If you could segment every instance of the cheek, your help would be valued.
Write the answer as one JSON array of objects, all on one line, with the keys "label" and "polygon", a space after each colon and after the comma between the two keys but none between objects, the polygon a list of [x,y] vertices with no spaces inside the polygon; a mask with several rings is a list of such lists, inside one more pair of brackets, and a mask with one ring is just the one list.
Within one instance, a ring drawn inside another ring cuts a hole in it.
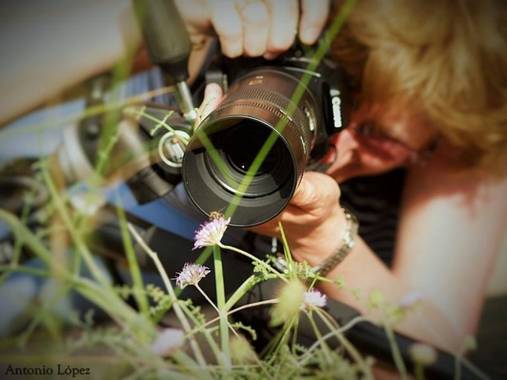
[{"label": "cheek", "polygon": [[359,146],[356,151],[357,160],[363,169],[363,174],[375,174],[385,172],[395,168],[405,166],[410,161],[411,153],[404,148],[396,149],[392,149],[389,155],[380,155],[365,146]]},{"label": "cheek", "polygon": [[346,177],[350,177],[362,175],[370,175],[382,173],[398,167],[404,166],[410,160],[410,154],[402,148],[389,156],[380,156],[356,139],[350,131],[345,130],[331,142],[336,146],[337,158],[328,171],[329,174],[339,176],[346,173]]}]

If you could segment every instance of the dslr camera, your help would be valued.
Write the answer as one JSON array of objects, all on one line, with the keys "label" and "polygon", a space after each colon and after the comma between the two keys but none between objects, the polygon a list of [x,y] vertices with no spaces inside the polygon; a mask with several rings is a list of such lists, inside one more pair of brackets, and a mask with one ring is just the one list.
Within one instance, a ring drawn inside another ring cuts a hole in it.
[{"label": "dslr camera", "polygon": [[[209,215],[214,211],[224,211],[232,203],[236,209],[231,218],[231,225],[245,227],[261,224],[275,217],[287,206],[305,170],[325,170],[325,166],[319,162],[328,151],[330,135],[341,131],[346,124],[350,107],[346,101],[350,98],[342,72],[336,63],[324,59],[317,65],[312,60],[313,52],[296,47],[273,61],[249,58],[230,59],[219,57],[206,74],[207,82],[218,82],[226,92],[219,106],[204,119],[186,147],[181,170],[184,185],[190,199],[203,213]],[[255,171],[249,170],[262,149],[265,155]],[[241,185],[245,180],[250,184],[246,187]]]}]

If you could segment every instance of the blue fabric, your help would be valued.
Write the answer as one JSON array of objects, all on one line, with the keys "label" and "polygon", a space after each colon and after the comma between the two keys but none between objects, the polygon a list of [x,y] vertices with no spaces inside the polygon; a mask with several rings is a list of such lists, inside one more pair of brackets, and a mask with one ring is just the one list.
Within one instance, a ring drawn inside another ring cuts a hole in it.
[{"label": "blue fabric", "polygon": [[139,205],[126,185],[122,184],[115,188],[109,190],[107,197],[111,202],[119,205],[132,214],[158,227],[176,234],[189,240],[193,239],[193,235],[199,224],[199,220],[192,217],[170,204],[167,199],[161,198],[145,204]]}]

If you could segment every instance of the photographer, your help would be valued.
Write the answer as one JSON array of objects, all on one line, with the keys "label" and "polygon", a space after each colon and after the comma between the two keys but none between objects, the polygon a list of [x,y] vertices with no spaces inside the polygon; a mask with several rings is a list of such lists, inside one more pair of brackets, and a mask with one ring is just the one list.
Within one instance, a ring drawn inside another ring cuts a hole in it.
[{"label": "photographer", "polygon": [[[398,221],[384,220],[395,233],[390,267],[386,266],[360,236],[346,259],[328,274],[329,278],[343,277],[348,289],[358,289],[363,296],[375,289],[380,290],[388,302],[399,305],[410,294],[419,294],[421,299],[417,312],[409,313],[397,328],[400,332],[452,352],[461,352],[465,336],[475,334],[486,286],[504,235],[507,219],[507,169],[505,156],[507,144],[507,88],[505,83],[507,62],[507,37],[501,24],[507,21],[505,7],[496,2],[399,2],[361,1],[356,6],[336,40],[331,53],[362,87],[357,95],[358,104],[348,128],[334,139],[335,158],[326,175],[312,172],[307,173],[290,204],[277,219],[256,228],[257,232],[277,237],[277,221],[282,221],[295,258],[316,267],[339,249],[346,221],[339,203],[340,185],[364,176],[377,176],[400,167],[406,172]],[[289,48],[297,38],[308,45],[315,42],[328,17],[329,1],[258,1],[179,1],[178,5],[194,42],[200,45],[213,29],[217,33],[224,54],[232,58],[240,55],[273,57]],[[372,312],[349,291],[341,290],[333,285],[321,284],[329,296],[346,303],[367,314]],[[218,86],[209,86],[204,101],[207,113],[219,104],[221,93]],[[364,202],[375,202],[370,198],[363,198]]]}]

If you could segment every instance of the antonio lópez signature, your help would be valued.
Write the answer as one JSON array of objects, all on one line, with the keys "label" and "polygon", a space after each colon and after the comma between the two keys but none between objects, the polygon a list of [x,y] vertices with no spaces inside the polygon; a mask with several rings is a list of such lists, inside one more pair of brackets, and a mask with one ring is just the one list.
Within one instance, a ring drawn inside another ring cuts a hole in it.
[{"label": "antonio l\u00f3pez signature", "polygon": [[12,364],[8,364],[4,371],[4,375],[16,376],[39,375],[45,376],[49,375],[64,376],[68,378],[70,377],[74,378],[80,376],[89,376],[91,373],[91,369],[88,367],[80,367],[61,364],[57,364],[54,366],[48,366],[44,365],[31,367],[21,366],[13,366]]}]

